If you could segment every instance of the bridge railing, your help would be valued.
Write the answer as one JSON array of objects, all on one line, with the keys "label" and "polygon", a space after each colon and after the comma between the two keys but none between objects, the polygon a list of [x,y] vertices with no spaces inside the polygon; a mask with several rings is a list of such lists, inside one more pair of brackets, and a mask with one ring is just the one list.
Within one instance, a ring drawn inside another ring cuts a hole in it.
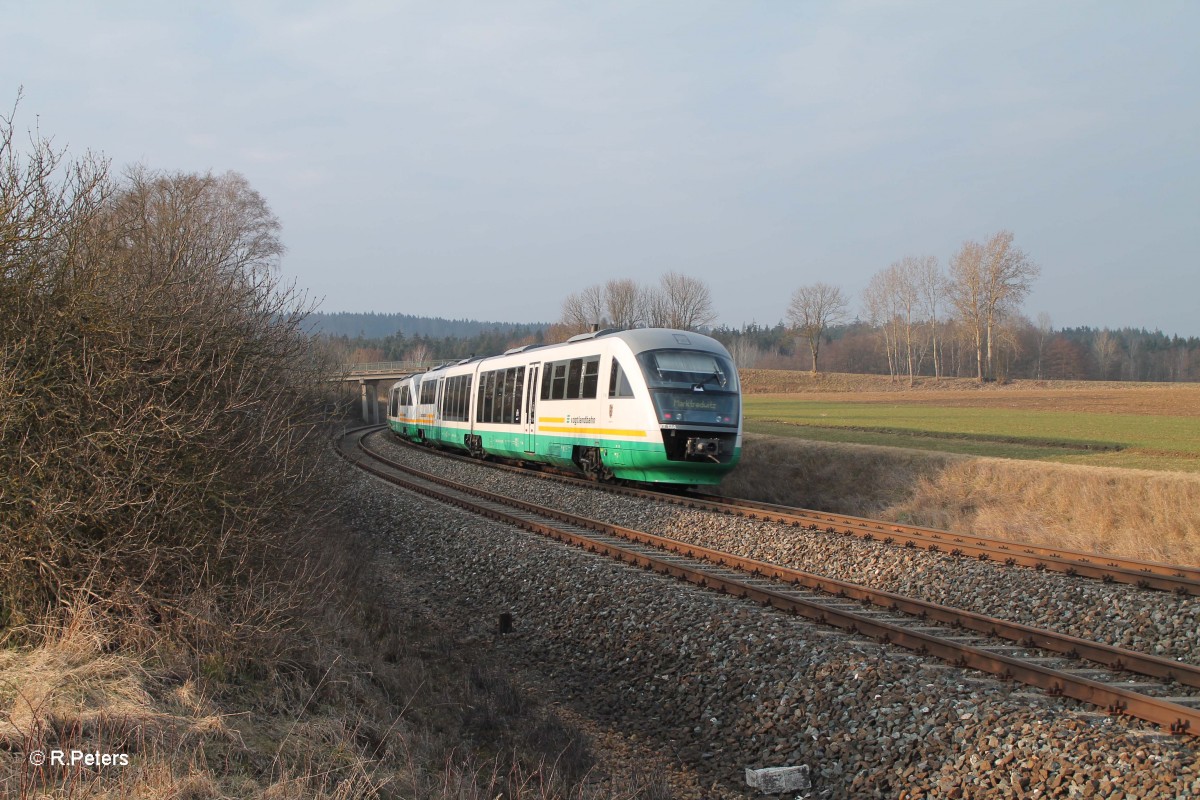
[{"label": "bridge railing", "polygon": [[453,363],[450,361],[391,361],[387,362],[372,362],[348,364],[343,366],[343,373],[347,378],[370,377],[374,375],[386,375],[390,374],[423,372],[442,364]]}]

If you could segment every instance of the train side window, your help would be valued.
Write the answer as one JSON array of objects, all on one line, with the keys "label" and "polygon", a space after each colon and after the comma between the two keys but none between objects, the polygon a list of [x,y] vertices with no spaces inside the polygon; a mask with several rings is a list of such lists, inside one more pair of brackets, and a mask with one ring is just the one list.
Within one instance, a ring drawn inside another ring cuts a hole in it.
[{"label": "train side window", "polygon": [[496,407],[496,401],[501,389],[497,384],[501,381],[500,376],[497,371],[488,372],[488,388],[487,411],[486,421],[489,423],[493,422],[497,414]]},{"label": "train side window", "polygon": [[572,359],[569,363],[567,378],[566,397],[572,399],[580,397],[580,388],[582,373],[582,359]]},{"label": "train side window", "polygon": [[481,382],[480,389],[481,394],[479,414],[479,422],[491,422],[491,414],[495,376],[495,372],[488,372],[483,375]]},{"label": "train side window", "polygon": [[525,366],[515,368],[513,412],[507,421],[516,424],[520,424],[521,420],[521,406],[524,386]]},{"label": "train side window", "polygon": [[491,373],[492,378],[489,384],[491,387],[491,402],[489,408],[489,423],[496,423],[502,416],[502,411],[504,380],[504,370],[496,370]]},{"label": "train side window", "polygon": [[436,399],[437,384],[436,381],[430,380],[422,383],[420,391],[420,404],[425,405],[431,405],[435,403]]},{"label": "train side window", "polygon": [[496,370],[492,372],[492,379],[490,383],[492,394],[492,401],[490,407],[489,423],[494,423],[498,421],[502,418],[502,407],[504,391],[504,370]]},{"label": "train side window", "polygon": [[548,362],[543,365],[542,374],[542,379],[540,395],[540,400],[549,400],[551,393],[551,381],[553,370],[553,362]]},{"label": "train side window", "polygon": [[468,375],[450,377],[446,382],[443,400],[443,418],[452,421],[464,421],[468,420],[469,404],[472,376]]},{"label": "train side window", "polygon": [[566,399],[567,372],[567,362],[555,362],[553,365],[553,378],[551,398],[549,399],[558,400]]},{"label": "train side window", "polygon": [[590,399],[595,399],[597,394],[599,367],[599,356],[584,359],[581,393],[581,398]]},{"label": "train side window", "polygon": [[608,395],[611,398],[618,398],[633,397],[633,392],[628,380],[622,368],[616,358],[613,358],[611,368]]},{"label": "train side window", "polygon": [[514,396],[514,386],[515,370],[511,368],[503,371],[504,380],[502,400],[499,407],[500,411],[495,421],[501,423],[507,423],[510,419],[512,415]]}]

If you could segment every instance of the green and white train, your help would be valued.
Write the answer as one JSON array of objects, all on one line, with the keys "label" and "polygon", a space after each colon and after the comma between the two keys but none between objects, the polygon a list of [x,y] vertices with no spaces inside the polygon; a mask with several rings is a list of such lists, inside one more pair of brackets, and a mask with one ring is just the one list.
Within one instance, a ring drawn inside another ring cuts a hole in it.
[{"label": "green and white train", "polygon": [[726,349],[716,340],[694,332],[649,328],[580,334],[561,344],[527,346],[510,350],[499,356],[469,359],[404,379],[391,387],[387,423],[399,437],[481,456],[493,456],[572,469],[598,479],[691,485],[714,485],[736,465],[742,450],[742,403],[737,372]]}]

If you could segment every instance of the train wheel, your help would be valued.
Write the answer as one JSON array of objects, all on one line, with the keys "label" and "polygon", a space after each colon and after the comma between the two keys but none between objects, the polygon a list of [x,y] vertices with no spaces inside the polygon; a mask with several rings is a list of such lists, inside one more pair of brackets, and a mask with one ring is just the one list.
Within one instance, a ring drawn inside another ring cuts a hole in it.
[{"label": "train wheel", "polygon": [[603,464],[600,449],[593,447],[578,447],[576,451],[575,462],[589,479],[602,482],[612,481],[613,474],[611,470]]}]

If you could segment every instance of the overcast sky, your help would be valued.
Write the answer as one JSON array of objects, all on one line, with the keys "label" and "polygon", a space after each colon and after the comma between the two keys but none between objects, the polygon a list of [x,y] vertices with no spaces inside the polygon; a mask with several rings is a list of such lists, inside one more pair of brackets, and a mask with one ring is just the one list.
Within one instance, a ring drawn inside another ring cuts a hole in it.
[{"label": "overcast sky", "polygon": [[842,286],[859,309],[859,294],[873,273],[906,255],[935,254],[943,266],[962,242],[1006,229],[1043,270],[1024,311],[1050,313],[1056,326],[1129,326],[1200,336],[1200,2],[1019,3],[576,2],[157,2],[6,0],[0,30],[0,105],[7,109],[24,85],[17,125],[39,128],[76,154],[91,149],[109,157],[118,171],[135,162],[163,170],[240,172],[264,195],[284,225],[284,274],[323,299],[322,311],[376,311],[513,321],[556,320],[563,295],[617,276],[653,282],[666,270],[684,271],[709,283],[721,323],[777,322],[795,287],[820,280]]}]

